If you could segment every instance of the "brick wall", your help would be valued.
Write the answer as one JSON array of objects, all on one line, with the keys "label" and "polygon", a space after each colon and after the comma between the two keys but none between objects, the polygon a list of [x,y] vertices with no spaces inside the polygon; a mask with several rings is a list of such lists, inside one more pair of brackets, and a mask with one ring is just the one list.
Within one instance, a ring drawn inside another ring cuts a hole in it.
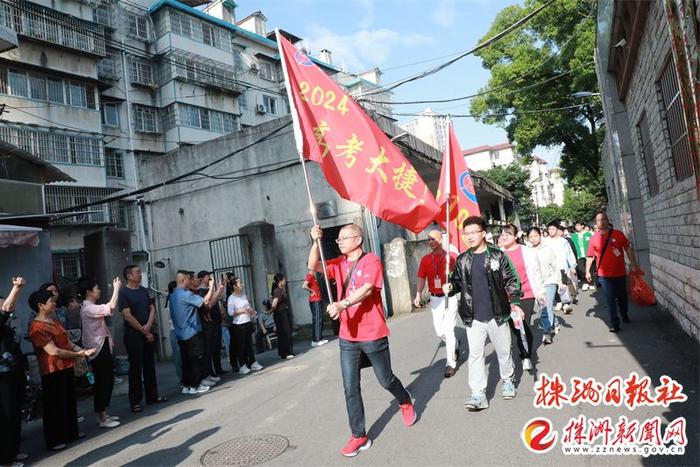
[{"label": "brick wall", "polygon": [[[670,40],[661,2],[651,2],[651,7],[637,57],[636,67],[626,99],[626,104],[636,159],[637,175],[639,180],[647,227],[654,285],[660,306],[671,312],[687,332],[698,341],[700,324],[700,203],[695,187],[695,176],[680,181],[676,179],[663,109],[656,83],[667,60],[671,58]],[[637,128],[644,112],[649,124],[649,134],[653,150],[653,158],[659,184],[659,194],[650,195]]]}]

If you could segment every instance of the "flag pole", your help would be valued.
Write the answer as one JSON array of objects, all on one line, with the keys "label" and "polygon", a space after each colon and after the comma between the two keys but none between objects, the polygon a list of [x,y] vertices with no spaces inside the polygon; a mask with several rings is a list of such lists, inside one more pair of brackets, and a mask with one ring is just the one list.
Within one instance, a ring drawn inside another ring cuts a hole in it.
[{"label": "flag pole", "polygon": [[[446,194],[446,240],[445,245],[447,249],[446,251],[445,280],[447,284],[449,278],[450,254],[450,221],[451,199],[451,166],[450,155],[451,151],[450,144],[450,134],[449,127],[451,123],[449,115],[444,117],[447,123],[446,128],[446,147],[445,155],[443,158],[443,165],[446,169],[446,188],[445,186]],[[444,301],[445,311],[447,313],[449,297],[446,296]]]},{"label": "flag pole", "polygon": [[[280,38],[280,33],[279,28],[275,28],[275,34],[281,61],[287,95],[293,121],[293,125],[296,147],[300,160],[304,177],[309,203],[309,207],[312,217],[314,225],[319,225],[316,210],[311,191],[306,165],[306,161],[303,155],[303,139],[290,84],[285,56]],[[320,238],[316,242],[319,252],[324,279],[325,284],[330,303],[333,303],[333,297],[328,277],[325,258]]]}]

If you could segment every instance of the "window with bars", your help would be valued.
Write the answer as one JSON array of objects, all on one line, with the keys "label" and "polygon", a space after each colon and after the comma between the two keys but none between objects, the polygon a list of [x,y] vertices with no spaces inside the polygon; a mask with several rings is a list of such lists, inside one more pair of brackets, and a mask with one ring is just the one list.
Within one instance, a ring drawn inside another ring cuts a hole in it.
[{"label": "window with bars", "polygon": [[57,130],[52,128],[40,128],[15,124],[9,125],[0,122],[0,139],[19,147],[48,162],[56,163],[99,166],[103,166],[102,147],[102,141],[100,136],[83,136],[78,133]]},{"label": "window with bars", "polygon": [[124,178],[123,155],[122,153],[112,148],[105,148],[105,163],[106,173],[107,177],[116,178]]},{"label": "window with bars", "polygon": [[96,109],[95,87],[83,83],[65,80],[38,73],[28,73],[22,70],[0,66],[0,94],[4,94],[46,102],[64,104],[75,107],[91,109]]},{"label": "window with bars", "polygon": [[272,81],[276,81],[277,79],[276,65],[267,61],[261,60],[260,63],[260,77],[266,80]]},{"label": "window with bars", "polygon": [[155,107],[147,106],[139,104],[133,104],[134,124],[136,132],[147,133],[160,133],[158,122],[158,109]]},{"label": "window with bars", "polygon": [[113,26],[112,21],[112,7],[108,4],[103,3],[96,6],[93,12],[93,17],[94,21],[105,26],[111,27]]},{"label": "window with bars", "polygon": [[127,13],[127,17],[128,35],[132,37],[144,40],[149,40],[148,27],[148,20],[147,16],[133,13]]},{"label": "window with bars", "polygon": [[[235,92],[239,92],[239,87],[235,77],[235,71],[233,67],[217,61],[211,60],[207,60],[187,55],[186,57],[182,51],[176,51],[169,56],[171,60],[178,64],[175,67],[175,77],[181,79],[206,86],[212,86],[221,89],[230,90]],[[166,79],[166,74],[164,73],[162,78]]]},{"label": "window with bars", "polygon": [[82,274],[81,256],[79,251],[73,252],[60,252],[52,253],[53,264],[55,273],[61,277],[72,281],[77,280]]},{"label": "window with bars", "polygon": [[227,113],[208,109],[187,104],[178,103],[178,114],[180,125],[188,127],[202,129],[220,133],[231,133],[237,128],[235,115]]},{"label": "window with bars", "polygon": [[243,91],[237,98],[238,102],[239,113],[243,114],[245,110],[248,110],[247,92]]},{"label": "window with bars", "polygon": [[662,112],[666,125],[666,131],[669,142],[676,179],[683,180],[693,175],[693,169],[689,137],[677,79],[675,73],[673,59],[669,57],[662,71],[660,78],[657,83],[657,87],[663,112]]},{"label": "window with bars", "polygon": [[649,131],[649,127],[646,113],[643,113],[641,118],[636,128],[640,147],[642,163],[644,168],[649,190],[649,195],[652,196],[659,193],[659,186],[653,154],[653,148],[651,142]]},{"label": "window with bars", "polygon": [[104,55],[105,49],[105,40],[104,27],[99,24],[81,19],[35,3],[21,0],[12,1],[0,0],[0,25],[6,26],[19,34],[73,49],[86,53],[97,55]]},{"label": "window with bars", "polygon": [[241,51],[235,50],[233,52],[234,63],[234,67],[239,70],[242,70],[244,66],[242,55]]},{"label": "window with bars", "polygon": [[130,80],[132,84],[138,84],[148,86],[154,86],[155,84],[152,67],[150,61],[142,57],[130,56],[129,59],[129,66]]},{"label": "window with bars", "polygon": [[96,203],[118,191],[120,189],[84,187],[60,186],[47,185],[45,188],[45,195],[47,212],[55,212],[63,210],[85,212],[85,214],[78,215],[55,221],[60,224],[81,224],[104,223],[111,222],[110,215],[110,207],[106,204],[96,204],[88,207],[77,209],[80,206],[92,203]]},{"label": "window with bars", "polygon": [[121,63],[120,51],[111,48],[107,48],[105,57],[97,62],[97,71],[99,79],[113,80],[118,79],[120,75]]},{"label": "window with bars", "polygon": [[167,106],[160,110],[161,114],[161,121],[162,127],[164,131],[168,130],[176,126],[177,122],[176,121],[176,113],[175,108],[176,104],[173,103]]},{"label": "window with bars", "polygon": [[181,13],[170,10],[169,17],[171,32],[228,52],[232,52],[232,39],[233,35],[227,30]]}]

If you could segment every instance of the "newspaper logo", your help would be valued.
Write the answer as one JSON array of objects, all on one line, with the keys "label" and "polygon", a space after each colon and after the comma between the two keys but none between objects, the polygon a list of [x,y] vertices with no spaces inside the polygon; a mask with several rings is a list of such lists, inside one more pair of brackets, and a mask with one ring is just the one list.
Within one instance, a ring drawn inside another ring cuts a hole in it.
[{"label": "newspaper logo", "polygon": [[535,453],[545,453],[552,449],[555,445],[557,440],[557,433],[553,428],[551,421],[543,417],[531,419],[524,427],[522,433],[522,439],[526,447],[531,451]]}]

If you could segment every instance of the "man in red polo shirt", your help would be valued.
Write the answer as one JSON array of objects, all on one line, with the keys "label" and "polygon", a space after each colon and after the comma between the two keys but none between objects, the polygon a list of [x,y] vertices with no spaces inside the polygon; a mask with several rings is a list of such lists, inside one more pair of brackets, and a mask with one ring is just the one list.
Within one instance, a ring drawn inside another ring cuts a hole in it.
[{"label": "man in red polo shirt", "polygon": [[[342,256],[326,261],[327,278],[336,280],[338,301],[328,305],[327,311],[331,318],[340,320],[339,342],[341,367],[347,409],[352,436],[340,453],[347,457],[354,457],[361,451],[369,448],[373,442],[366,436],[364,409],[360,387],[360,374],[363,359],[370,363],[380,384],[394,396],[400,405],[404,424],[410,426],[415,423],[416,415],[410,395],[396,376],[392,373],[388,339],[389,331],[385,320],[381,295],[383,280],[381,260],[375,254],[362,252],[362,229],[357,225],[351,224],[341,228],[337,240]],[[320,257],[317,239],[322,238],[322,229],[316,225],[311,231],[313,242],[308,261],[308,268],[313,271],[320,270]]]},{"label": "man in red polo shirt", "polygon": [[[421,308],[421,295],[427,282],[430,295],[430,306],[433,318],[433,323],[436,335],[446,342],[446,368],[444,378],[451,378],[456,372],[458,356],[458,345],[454,330],[457,323],[457,305],[459,298],[456,296],[448,299],[442,289],[442,285],[446,283],[446,269],[448,256],[443,248],[442,241],[442,232],[433,229],[429,234],[428,244],[432,251],[421,259],[418,272],[418,284],[414,304],[417,308]],[[455,261],[450,259],[450,271]],[[448,300],[448,307],[445,306],[445,300]]]},{"label": "man in red polo shirt", "polygon": [[598,230],[590,240],[587,253],[586,264],[586,278],[589,283],[592,279],[591,268],[594,259],[596,260],[598,280],[603,290],[610,319],[609,328],[610,332],[620,332],[620,320],[618,316],[618,309],[623,322],[629,323],[627,290],[626,285],[626,270],[624,258],[624,252],[628,257],[633,271],[639,269],[635,254],[631,248],[630,243],[626,237],[621,231],[612,229],[606,212],[602,211],[597,214],[595,219]]}]

